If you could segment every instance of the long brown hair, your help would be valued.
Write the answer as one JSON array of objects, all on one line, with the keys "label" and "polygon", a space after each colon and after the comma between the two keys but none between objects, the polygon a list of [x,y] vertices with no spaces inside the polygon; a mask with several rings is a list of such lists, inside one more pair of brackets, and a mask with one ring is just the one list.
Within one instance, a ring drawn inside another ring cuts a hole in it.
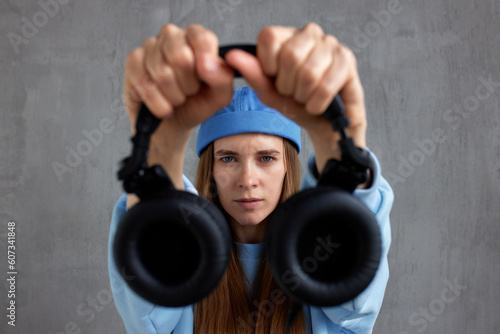
[{"label": "long brown hair", "polygon": [[[288,312],[291,301],[279,287],[272,275],[267,259],[264,255],[260,262],[253,288],[253,294],[249,295],[246,284],[251,284],[246,276],[239,259],[237,246],[233,242],[230,261],[226,272],[216,288],[211,294],[195,305],[194,312],[194,333],[199,334],[217,334],[284,333],[286,328]],[[196,187],[200,195],[206,198],[217,206],[225,213],[218,199],[216,186],[212,176],[213,166],[213,154],[214,146],[213,142],[201,153],[196,178]],[[284,147],[285,165],[287,169],[284,180],[280,201],[281,203],[300,190],[300,183],[299,162],[297,150],[288,140],[283,139]],[[296,334],[305,333],[303,312],[301,311],[297,317],[291,329],[291,333]],[[235,236],[233,232],[233,241]]]}]

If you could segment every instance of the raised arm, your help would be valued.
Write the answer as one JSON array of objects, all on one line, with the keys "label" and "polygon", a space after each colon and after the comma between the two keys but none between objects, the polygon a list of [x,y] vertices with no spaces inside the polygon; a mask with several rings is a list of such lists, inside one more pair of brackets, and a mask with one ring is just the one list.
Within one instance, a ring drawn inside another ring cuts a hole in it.
[{"label": "raised arm", "polygon": [[[161,164],[178,190],[192,189],[192,184],[184,182],[182,173],[185,148],[193,128],[221,108],[230,103],[233,92],[232,84],[234,72],[218,55],[218,40],[214,33],[199,25],[192,25],[184,29],[168,24],[162,28],[157,37],[148,38],[141,47],[132,51],[127,58],[125,67],[123,99],[128,113],[133,135],[135,131],[135,125],[141,103],[145,103],[152,113],[163,120],[151,138],[147,165]],[[108,248],[108,262],[110,279],[114,300],[128,333],[146,333],[150,334],[171,333],[184,333],[193,331],[181,326],[192,326],[192,311],[190,306],[179,308],[160,307],[145,300],[132,291],[123,277],[133,279],[122,272],[123,268],[117,268],[112,252],[115,233],[122,217],[128,209],[138,202],[136,195],[123,195],[115,206],[111,223]]]},{"label": "raised arm", "polygon": [[[347,131],[357,147],[365,148],[367,123],[363,89],[357,69],[356,59],[352,51],[338,42],[335,37],[324,33],[320,26],[311,22],[300,29],[277,26],[267,27],[259,33],[256,57],[238,50],[233,51],[226,56],[227,62],[242,74],[266,105],[278,110],[305,129],[313,145],[315,154],[311,156],[309,163],[320,175],[329,159],[341,160],[341,153],[338,143],[341,134],[334,132],[330,123],[321,116],[337,94],[341,96],[345,109],[346,116],[351,120]],[[381,230],[383,242],[383,251],[380,267],[375,278],[368,288],[355,299],[341,306],[329,308],[310,308],[314,333],[370,333],[381,306],[388,278],[387,254],[390,243],[390,234],[389,213],[392,206],[393,196],[391,188],[381,175],[378,163],[372,153],[376,168],[372,171],[371,180],[357,189],[354,194],[362,200],[375,214]],[[303,187],[314,186],[317,182],[310,169]]]},{"label": "raised arm", "polygon": [[[155,117],[164,119],[151,138],[148,165],[158,164],[162,165],[177,189],[184,189],[182,177],[184,154],[192,129],[210,116],[219,109],[230,103],[233,91],[232,82],[235,73],[218,55],[218,39],[214,33],[199,25],[191,25],[184,30],[172,24],[166,24],[160,31],[157,37],[148,38],[142,46],[132,51],[127,58],[125,68],[123,98],[129,117],[133,134],[140,105],[143,101]],[[135,195],[128,195],[127,204],[129,208],[137,202]]]}]

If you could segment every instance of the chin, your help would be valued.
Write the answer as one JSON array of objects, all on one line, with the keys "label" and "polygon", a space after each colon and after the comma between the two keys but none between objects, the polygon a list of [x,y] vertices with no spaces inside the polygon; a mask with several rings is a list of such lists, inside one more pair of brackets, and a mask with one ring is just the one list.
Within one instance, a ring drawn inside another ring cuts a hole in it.
[{"label": "chin", "polygon": [[234,216],[233,217],[233,218],[239,225],[244,226],[254,226],[260,224],[267,217],[263,215],[259,215],[251,214],[252,215]]},{"label": "chin", "polygon": [[256,219],[249,218],[245,218],[241,217],[240,219],[237,219],[238,224],[239,224],[242,226],[254,226],[259,224],[265,219],[261,218],[263,219],[256,218]]}]

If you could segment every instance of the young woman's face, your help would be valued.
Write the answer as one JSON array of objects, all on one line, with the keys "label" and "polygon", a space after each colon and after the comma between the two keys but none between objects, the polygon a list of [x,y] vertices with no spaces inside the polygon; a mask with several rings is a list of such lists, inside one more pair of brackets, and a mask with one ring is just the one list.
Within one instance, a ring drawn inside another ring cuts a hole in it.
[{"label": "young woman's face", "polygon": [[261,224],[278,205],[281,195],[284,178],[286,172],[284,154],[283,139],[279,136],[257,133],[244,133],[221,138],[214,141],[214,159],[213,174],[217,189],[219,200],[222,206],[231,218],[231,226],[242,242],[262,242],[265,232],[265,226]]}]

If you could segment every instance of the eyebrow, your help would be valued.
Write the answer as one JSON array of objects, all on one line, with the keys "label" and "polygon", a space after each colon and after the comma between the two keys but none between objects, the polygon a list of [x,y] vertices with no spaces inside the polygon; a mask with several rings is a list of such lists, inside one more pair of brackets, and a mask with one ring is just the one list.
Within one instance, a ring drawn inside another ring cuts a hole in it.
[{"label": "eyebrow", "polygon": [[[257,155],[265,155],[272,156],[281,155],[281,153],[279,151],[275,150],[261,150],[257,152]],[[218,150],[215,154],[216,156],[220,156],[229,155],[236,156],[240,155],[237,152],[229,150],[225,150],[221,149],[223,150]]]}]

